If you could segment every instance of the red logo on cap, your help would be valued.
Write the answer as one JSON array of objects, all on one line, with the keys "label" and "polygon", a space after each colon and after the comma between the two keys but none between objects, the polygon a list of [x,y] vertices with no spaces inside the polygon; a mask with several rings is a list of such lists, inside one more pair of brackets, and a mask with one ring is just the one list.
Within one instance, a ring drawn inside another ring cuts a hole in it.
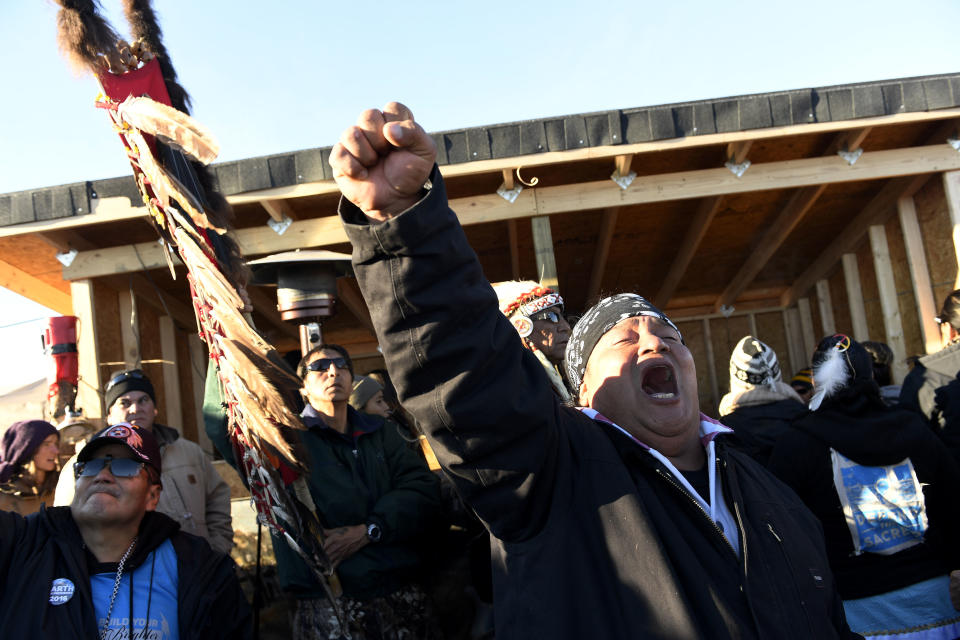
[{"label": "red logo on cap", "polygon": [[114,438],[126,440],[133,432],[127,427],[123,425],[116,425],[107,431],[103,436]]},{"label": "red logo on cap", "polygon": [[135,453],[143,459],[148,460],[142,451],[143,441],[141,436],[134,430],[125,425],[115,425],[106,432],[103,436],[123,440],[133,449]]}]

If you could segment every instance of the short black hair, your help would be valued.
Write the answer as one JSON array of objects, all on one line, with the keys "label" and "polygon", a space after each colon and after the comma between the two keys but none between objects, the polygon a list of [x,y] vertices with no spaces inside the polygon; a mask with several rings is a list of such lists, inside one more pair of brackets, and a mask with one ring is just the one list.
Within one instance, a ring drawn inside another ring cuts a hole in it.
[{"label": "short black hair", "polygon": [[342,355],[346,361],[347,367],[352,377],[355,375],[352,360],[347,350],[343,347],[339,345],[331,343],[323,343],[313,348],[302,357],[297,367],[297,374],[301,379],[305,378],[307,365],[314,355],[323,350],[330,350],[335,351]]},{"label": "short black hair", "polygon": [[940,312],[937,316],[937,320],[941,323],[951,325],[955,331],[960,331],[960,290],[955,290],[946,296]]}]

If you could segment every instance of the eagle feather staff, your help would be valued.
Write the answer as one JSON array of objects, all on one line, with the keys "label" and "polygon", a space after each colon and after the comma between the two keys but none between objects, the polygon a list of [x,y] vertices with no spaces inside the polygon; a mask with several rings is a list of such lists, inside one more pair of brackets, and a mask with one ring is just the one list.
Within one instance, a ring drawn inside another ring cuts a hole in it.
[{"label": "eagle feather staff", "polygon": [[212,187],[213,179],[205,165],[216,157],[219,147],[208,130],[188,116],[189,97],[179,83],[161,39],[161,33],[149,0],[124,0],[124,8],[135,42],[131,45],[122,40],[98,12],[97,0],[58,0],[62,8],[58,14],[59,46],[74,65],[94,73],[103,89],[97,105],[108,112],[124,145],[141,195],[168,253],[174,249],[186,267],[200,334],[217,366],[231,436],[240,469],[250,489],[261,520],[287,541],[317,575],[335,605],[336,580],[322,545],[322,529],[303,479],[305,457],[296,430],[304,428],[294,406],[302,382],[282,364],[281,358],[244,317],[248,271],[236,241],[230,235],[232,212],[225,198]]}]

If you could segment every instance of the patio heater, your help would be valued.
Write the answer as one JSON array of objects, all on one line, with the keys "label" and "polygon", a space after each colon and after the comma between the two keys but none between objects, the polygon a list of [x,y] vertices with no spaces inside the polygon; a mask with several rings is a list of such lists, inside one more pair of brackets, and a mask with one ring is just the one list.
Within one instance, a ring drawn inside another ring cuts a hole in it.
[{"label": "patio heater", "polygon": [[277,254],[247,263],[253,274],[252,285],[275,285],[277,289],[277,308],[283,320],[297,324],[299,328],[301,354],[305,354],[312,348],[322,343],[322,321],[336,314],[337,288],[337,277],[353,274],[349,255],[322,250],[299,250]]}]

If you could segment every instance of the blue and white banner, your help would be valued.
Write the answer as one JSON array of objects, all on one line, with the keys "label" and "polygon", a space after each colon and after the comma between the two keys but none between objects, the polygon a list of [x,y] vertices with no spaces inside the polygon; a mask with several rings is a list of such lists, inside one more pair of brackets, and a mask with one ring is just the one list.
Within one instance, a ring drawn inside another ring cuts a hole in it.
[{"label": "blue and white banner", "polygon": [[927,518],[923,493],[912,463],[909,458],[893,465],[874,467],[859,465],[831,448],[834,482],[851,534],[856,556],[865,552],[889,555],[921,543],[927,528]]}]

